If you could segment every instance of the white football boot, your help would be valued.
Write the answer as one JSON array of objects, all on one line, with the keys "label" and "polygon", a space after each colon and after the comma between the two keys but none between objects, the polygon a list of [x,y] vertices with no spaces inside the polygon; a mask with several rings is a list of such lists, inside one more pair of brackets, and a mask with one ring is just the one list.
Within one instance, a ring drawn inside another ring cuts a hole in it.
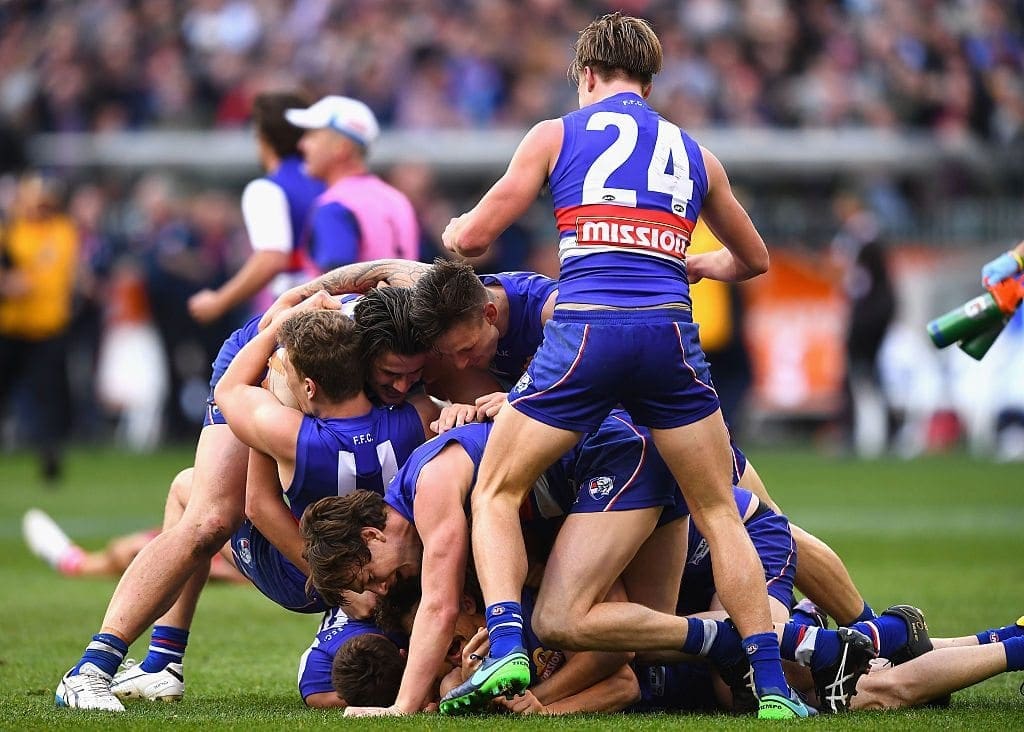
[{"label": "white football boot", "polygon": [[174,702],[182,700],[185,688],[182,663],[169,663],[162,671],[150,673],[144,671],[138,663],[130,659],[125,661],[124,667],[113,678],[111,690],[118,699],[146,699],[152,701]]},{"label": "white football boot", "polygon": [[77,674],[71,675],[71,670],[62,678],[55,691],[55,702],[57,706],[89,710],[99,710],[117,712],[125,711],[124,707],[111,691],[111,677],[90,662],[82,665]]}]

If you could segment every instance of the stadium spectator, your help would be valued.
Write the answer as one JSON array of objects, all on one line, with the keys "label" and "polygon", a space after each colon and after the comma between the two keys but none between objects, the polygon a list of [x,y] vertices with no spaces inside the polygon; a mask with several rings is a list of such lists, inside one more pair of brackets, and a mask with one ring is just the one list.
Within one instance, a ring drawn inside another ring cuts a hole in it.
[{"label": "stadium spectator", "polygon": [[[75,131],[199,125],[236,126],[245,120],[246,99],[269,73],[321,95],[338,91],[366,101],[386,126],[430,128],[523,125],[564,111],[572,92],[561,80],[575,34],[588,13],[584,7],[538,0],[465,3],[451,6],[385,0],[347,3],[343,10],[324,2],[134,3],[122,0],[69,3],[7,3],[0,21],[0,105],[27,129]],[[629,5],[649,19],[666,42],[666,74],[651,103],[685,125],[879,127],[975,133],[1006,144],[1020,139],[1024,128],[1024,16],[1019,2],[940,0],[922,5],[893,2],[798,3],[788,0],[674,2],[649,0]],[[516,28],[516,44],[501,43],[510,27]]]},{"label": "stadium spectator", "polygon": [[42,476],[47,482],[60,478],[62,449],[70,414],[65,350],[78,262],[79,236],[68,216],[60,210],[54,183],[38,174],[29,173],[19,181],[12,216],[6,231],[0,232],[0,410],[4,410],[17,385],[24,382],[30,402],[22,407],[27,436],[39,456]]},{"label": "stadium spectator", "polygon": [[419,254],[419,230],[413,206],[405,195],[370,172],[366,160],[369,147],[379,135],[378,123],[370,108],[358,100],[339,96],[326,96],[307,109],[289,109],[284,113],[288,123],[306,130],[299,142],[309,175],[327,184],[327,190],[317,198],[311,214],[308,254],[321,272],[354,262],[384,258],[417,259]]}]

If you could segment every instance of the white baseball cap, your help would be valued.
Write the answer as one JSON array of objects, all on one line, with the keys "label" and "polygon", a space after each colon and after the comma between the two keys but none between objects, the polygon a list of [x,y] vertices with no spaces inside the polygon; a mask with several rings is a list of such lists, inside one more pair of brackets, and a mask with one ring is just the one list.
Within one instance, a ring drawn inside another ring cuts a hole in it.
[{"label": "white baseball cap", "polygon": [[348,137],[364,147],[368,147],[379,136],[380,130],[374,114],[366,104],[353,98],[332,95],[324,97],[306,109],[287,109],[284,117],[294,126],[306,129],[330,128]]}]

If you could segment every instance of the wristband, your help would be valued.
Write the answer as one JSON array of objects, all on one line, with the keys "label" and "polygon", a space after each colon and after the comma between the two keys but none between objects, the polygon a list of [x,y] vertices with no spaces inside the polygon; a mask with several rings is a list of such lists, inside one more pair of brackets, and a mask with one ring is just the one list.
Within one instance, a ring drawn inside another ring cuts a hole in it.
[{"label": "wristband", "polygon": [[1018,272],[1024,271],[1024,256],[1023,256],[1015,250],[1010,250],[1008,253],[1015,262],[1017,266]]}]

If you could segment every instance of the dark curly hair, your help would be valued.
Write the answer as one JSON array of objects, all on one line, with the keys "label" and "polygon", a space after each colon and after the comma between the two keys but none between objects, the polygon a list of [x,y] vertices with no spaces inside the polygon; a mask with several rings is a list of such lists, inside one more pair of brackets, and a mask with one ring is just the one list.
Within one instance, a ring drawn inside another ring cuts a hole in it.
[{"label": "dark curly hair", "polygon": [[358,571],[370,561],[371,554],[362,536],[362,528],[369,527],[383,529],[386,522],[386,505],[381,495],[367,490],[356,490],[344,496],[332,496],[321,499],[307,507],[301,518],[300,527],[305,543],[303,555],[310,567],[307,590],[311,587],[316,590],[328,605],[339,607],[345,605],[344,591],[353,589]]}]

